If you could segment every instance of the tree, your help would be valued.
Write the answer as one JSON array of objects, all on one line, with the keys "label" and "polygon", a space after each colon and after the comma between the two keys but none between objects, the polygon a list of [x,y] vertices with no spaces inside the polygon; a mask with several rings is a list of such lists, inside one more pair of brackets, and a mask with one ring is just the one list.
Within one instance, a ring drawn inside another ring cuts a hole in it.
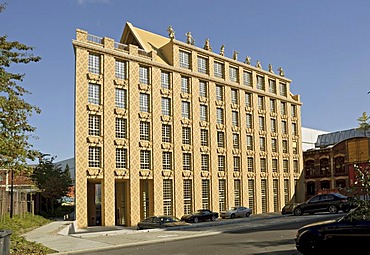
[{"label": "tree", "polygon": [[69,167],[62,171],[61,165],[53,163],[55,157],[51,157],[45,154],[39,158],[39,163],[34,170],[31,177],[40,191],[42,197],[46,198],[50,202],[52,215],[54,212],[54,205],[58,199],[66,195],[69,191],[72,184],[71,175],[70,177]]},{"label": "tree", "polygon": [[357,120],[359,124],[359,127],[356,129],[358,130],[362,132],[363,132],[364,136],[368,136],[368,134],[370,130],[370,116],[367,116],[366,112],[363,112],[363,114],[361,118],[360,116]]}]

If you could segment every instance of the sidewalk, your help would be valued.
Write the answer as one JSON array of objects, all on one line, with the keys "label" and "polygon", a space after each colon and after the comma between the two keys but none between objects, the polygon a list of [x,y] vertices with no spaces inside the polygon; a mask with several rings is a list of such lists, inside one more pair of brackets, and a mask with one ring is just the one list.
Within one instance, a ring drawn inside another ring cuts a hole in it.
[{"label": "sidewalk", "polygon": [[268,213],[252,215],[248,218],[242,218],[238,219],[220,220],[213,222],[208,222],[193,224],[186,226],[176,227],[165,229],[138,230],[134,227],[102,227],[104,226],[89,227],[85,229],[79,229],[75,234],[69,234],[71,226],[73,222],[69,221],[56,221],[36,229],[24,235],[27,240],[40,243],[56,251],[58,255],[65,254],[86,254],[90,251],[96,251],[114,247],[116,248],[136,245],[178,240],[183,239],[204,236],[214,235],[220,233],[216,230],[209,230],[209,227],[230,224],[245,222],[252,222],[267,219],[271,219],[281,217],[286,217],[278,213]]}]

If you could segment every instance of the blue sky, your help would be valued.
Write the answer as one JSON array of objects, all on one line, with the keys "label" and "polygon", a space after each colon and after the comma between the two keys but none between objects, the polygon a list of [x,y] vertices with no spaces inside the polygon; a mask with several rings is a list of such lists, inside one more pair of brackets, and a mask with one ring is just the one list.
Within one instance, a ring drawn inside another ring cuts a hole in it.
[{"label": "blue sky", "polygon": [[225,44],[225,55],[231,57],[234,50],[240,51],[239,58],[242,62],[247,55],[251,56],[253,65],[259,59],[265,71],[270,63],[275,70],[281,65],[284,69],[286,76],[292,80],[291,89],[294,94],[299,94],[303,103],[302,111],[302,126],[329,131],[336,131],[357,127],[357,119],[364,112],[370,113],[370,66],[370,0],[349,1],[327,0],[306,1],[290,0],[275,1],[271,0],[185,1],[164,0],[156,1],[143,0],[139,1],[113,0],[69,0],[59,1],[37,0],[0,0],[7,2],[7,8],[0,16],[0,35],[7,34],[9,40],[19,41],[35,48],[34,53],[42,57],[41,62],[16,67],[15,70],[27,74],[22,85],[33,93],[26,98],[29,102],[40,107],[43,113],[35,115],[29,120],[37,129],[36,134],[39,138],[33,142],[35,149],[57,156],[57,160],[67,159],[74,156],[74,54],[72,44],[76,28],[86,30],[91,34],[103,37],[110,37],[119,42],[126,21],[131,23],[135,26],[167,37],[166,29],[170,25],[174,28],[177,40],[186,41],[185,33],[191,31],[197,46],[203,47],[205,38],[209,38],[214,51],[218,52],[221,45]]}]

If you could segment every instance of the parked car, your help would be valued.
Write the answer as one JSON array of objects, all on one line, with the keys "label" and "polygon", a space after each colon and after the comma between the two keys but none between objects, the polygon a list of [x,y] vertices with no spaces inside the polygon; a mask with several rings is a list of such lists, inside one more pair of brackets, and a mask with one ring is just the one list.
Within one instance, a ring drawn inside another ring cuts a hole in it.
[{"label": "parked car", "polygon": [[[306,225],[298,230],[295,240],[297,250],[304,254],[333,254],[337,251],[340,251],[336,254],[363,254],[368,248],[370,237],[370,205],[365,206],[359,206],[346,215],[336,220],[322,222]],[[361,253],[357,253],[356,251],[362,251]]]},{"label": "parked car", "polygon": [[248,217],[252,214],[252,210],[249,208],[242,206],[238,206],[236,207],[232,207],[225,211],[222,211],[220,214],[221,218],[227,218],[244,217]]},{"label": "parked car", "polygon": [[299,204],[297,203],[290,203],[288,204],[287,204],[283,207],[281,213],[283,214],[281,215],[289,214],[293,214],[295,207]]},{"label": "parked car", "polygon": [[348,212],[351,208],[351,203],[348,202],[348,198],[342,194],[336,193],[332,193],[328,194],[324,194],[316,195],[312,197],[307,201],[303,203],[296,205],[294,209],[294,215],[300,216],[305,213],[309,213],[312,214],[316,212],[323,212],[327,211],[331,213],[338,213],[339,210],[342,210],[344,212]]},{"label": "parked car", "polygon": [[207,209],[201,209],[194,212],[194,213],[182,216],[181,220],[187,222],[192,222],[197,223],[200,221],[205,221],[209,220],[214,221],[219,217],[219,214],[217,212],[213,212]]},{"label": "parked car", "polygon": [[177,218],[173,216],[168,216],[162,215],[164,216],[153,216],[146,218],[137,224],[137,229],[139,230],[143,229],[162,228],[173,227],[178,226],[187,225],[187,223],[181,221]]}]

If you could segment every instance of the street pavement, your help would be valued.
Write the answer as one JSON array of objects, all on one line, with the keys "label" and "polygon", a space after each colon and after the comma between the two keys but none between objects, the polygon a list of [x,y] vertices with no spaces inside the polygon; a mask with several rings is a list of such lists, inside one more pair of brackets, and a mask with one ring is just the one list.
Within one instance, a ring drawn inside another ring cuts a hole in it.
[{"label": "street pavement", "polygon": [[95,226],[84,229],[78,229],[75,233],[71,233],[72,226],[73,222],[69,221],[55,221],[25,234],[24,237],[28,240],[43,244],[57,252],[54,254],[86,254],[90,251],[96,251],[103,250],[114,247],[115,248],[133,246],[141,244],[147,244],[172,241],[189,238],[214,235],[221,233],[214,227],[230,224],[239,224],[283,217],[288,217],[277,213],[267,213],[252,215],[248,218],[221,220],[222,219],[212,222],[205,222],[183,226],[164,229],[136,230],[136,227],[122,227],[118,226],[112,227]]}]

